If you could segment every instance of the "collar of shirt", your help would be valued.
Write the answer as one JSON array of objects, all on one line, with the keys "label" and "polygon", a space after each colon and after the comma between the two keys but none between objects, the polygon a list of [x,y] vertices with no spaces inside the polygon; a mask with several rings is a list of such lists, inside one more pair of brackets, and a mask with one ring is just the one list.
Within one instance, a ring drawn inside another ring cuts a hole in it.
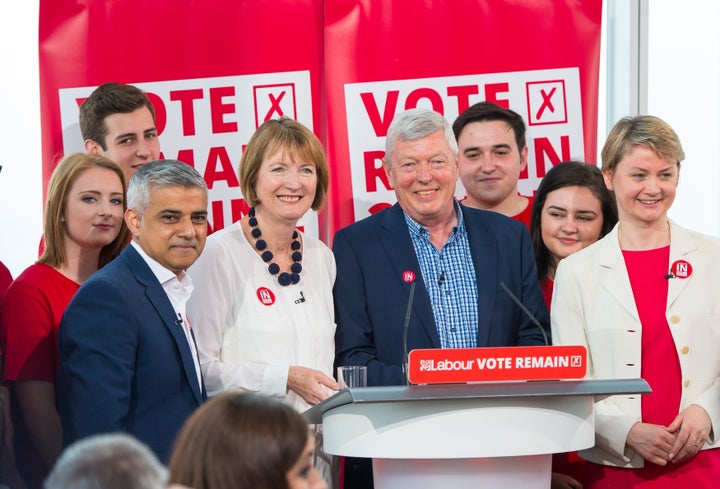
[{"label": "collar of shirt", "polygon": [[[168,295],[177,312],[182,312],[184,316],[184,307],[178,307],[178,302],[183,303],[189,298],[193,288],[192,282],[189,275],[183,271],[180,280],[174,272],[168,269],[152,258],[144,251],[140,245],[133,240],[131,244],[147,264]],[[183,309],[179,311],[176,309]]]},{"label": "collar of shirt", "polygon": [[[429,239],[429,231],[403,211],[404,218],[413,239],[420,238]],[[448,240],[448,242],[452,241],[458,234],[465,234],[465,227],[462,209],[457,200],[453,198],[453,202],[457,217],[458,224],[452,228],[451,234]],[[448,243],[446,242],[444,246]]]}]

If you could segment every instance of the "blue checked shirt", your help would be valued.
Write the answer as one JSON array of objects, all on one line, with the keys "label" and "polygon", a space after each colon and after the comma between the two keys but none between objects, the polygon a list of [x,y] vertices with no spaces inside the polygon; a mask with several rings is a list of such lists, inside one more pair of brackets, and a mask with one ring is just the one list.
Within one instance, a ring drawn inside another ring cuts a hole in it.
[{"label": "blue checked shirt", "polygon": [[471,256],[468,238],[461,208],[456,201],[455,206],[459,224],[454,228],[448,240],[439,251],[431,242],[429,232],[405,213],[405,218],[419,263],[421,272],[429,295],[440,343],[442,348],[465,348],[477,346],[477,285],[473,261]]}]

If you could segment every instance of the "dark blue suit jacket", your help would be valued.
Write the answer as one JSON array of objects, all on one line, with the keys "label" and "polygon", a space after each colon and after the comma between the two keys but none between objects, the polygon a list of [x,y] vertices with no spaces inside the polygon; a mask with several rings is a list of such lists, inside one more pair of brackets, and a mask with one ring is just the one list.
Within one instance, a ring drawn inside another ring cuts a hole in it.
[{"label": "dark blue suit jacket", "polygon": [[62,423],[65,444],[93,434],[122,431],[133,435],[149,446],[162,461],[168,461],[174,438],[185,420],[205,399],[204,388],[200,388],[190,348],[172,305],[158,280],[143,259],[132,246],[128,246],[119,257],[94,274],[78,291],[68,306],[59,327],[58,405]]},{"label": "dark blue suit jacket", "polygon": [[[411,284],[403,282],[401,274],[409,269],[416,273],[416,288],[408,334],[408,350],[423,348],[441,348],[430,301],[402,210],[396,205],[335,233],[333,249],[337,264],[337,275],[334,291],[337,327],[336,332],[336,365],[368,365],[368,385],[401,385],[405,383],[402,370],[403,350],[403,328]],[[535,260],[529,233],[523,224],[497,213],[477,210],[462,206],[475,271],[478,293],[478,346],[543,345],[544,341],[540,331],[499,285],[503,281],[543,325],[549,338],[549,315],[538,283]]]}]

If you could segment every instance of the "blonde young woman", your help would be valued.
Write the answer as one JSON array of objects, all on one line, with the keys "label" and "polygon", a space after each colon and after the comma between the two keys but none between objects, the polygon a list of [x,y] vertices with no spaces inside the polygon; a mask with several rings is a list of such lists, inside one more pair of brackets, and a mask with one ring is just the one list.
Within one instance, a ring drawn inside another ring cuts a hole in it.
[{"label": "blonde young woman", "polygon": [[62,446],[62,431],[55,401],[57,365],[57,331],[63,312],[77,290],[94,272],[117,256],[129,241],[129,232],[123,221],[125,206],[125,181],[121,168],[103,156],[76,153],[65,157],[56,167],[49,183],[44,220],[44,252],[38,261],[19,275],[7,291],[0,304],[0,337],[5,365],[3,381],[10,386],[15,430],[15,453],[20,472],[29,488],[39,488],[60,454]]}]

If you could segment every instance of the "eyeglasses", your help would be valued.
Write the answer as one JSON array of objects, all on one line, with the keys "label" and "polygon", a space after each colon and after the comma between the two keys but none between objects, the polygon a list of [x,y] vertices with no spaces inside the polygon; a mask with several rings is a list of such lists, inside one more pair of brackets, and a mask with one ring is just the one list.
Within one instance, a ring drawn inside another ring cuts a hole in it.
[{"label": "eyeglasses", "polygon": [[445,170],[449,167],[449,163],[444,160],[433,160],[422,162],[414,162],[416,161],[402,163],[393,168],[396,169],[402,173],[407,174],[416,174],[419,170],[421,164],[425,164],[429,167],[430,171],[441,171]]}]

